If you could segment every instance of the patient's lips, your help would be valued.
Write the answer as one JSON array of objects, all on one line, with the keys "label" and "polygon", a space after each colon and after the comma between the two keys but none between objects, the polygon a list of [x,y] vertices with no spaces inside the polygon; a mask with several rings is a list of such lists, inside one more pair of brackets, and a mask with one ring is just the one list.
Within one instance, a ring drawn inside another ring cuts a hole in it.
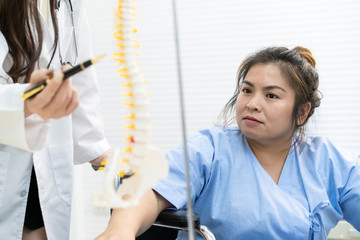
[{"label": "patient's lips", "polygon": [[262,124],[264,123],[259,120],[253,117],[249,116],[246,116],[243,118],[246,124],[253,125],[257,125]]}]

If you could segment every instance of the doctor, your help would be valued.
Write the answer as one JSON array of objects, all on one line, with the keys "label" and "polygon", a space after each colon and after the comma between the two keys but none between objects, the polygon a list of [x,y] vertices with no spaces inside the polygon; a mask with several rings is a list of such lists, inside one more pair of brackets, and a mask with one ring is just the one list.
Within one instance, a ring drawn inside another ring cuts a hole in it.
[{"label": "doctor", "polygon": [[[105,158],[109,145],[104,137],[102,120],[99,111],[98,83],[92,67],[63,82],[57,81],[56,73],[48,69],[59,69],[61,65],[68,63],[72,65],[92,57],[90,34],[82,0],[6,0],[0,2],[0,227],[1,239],[11,240],[34,239],[65,240],[69,238],[72,191],[73,164],[79,164],[87,162],[97,165]],[[25,102],[20,98],[20,94],[45,78],[51,78],[50,84],[39,94]]]}]

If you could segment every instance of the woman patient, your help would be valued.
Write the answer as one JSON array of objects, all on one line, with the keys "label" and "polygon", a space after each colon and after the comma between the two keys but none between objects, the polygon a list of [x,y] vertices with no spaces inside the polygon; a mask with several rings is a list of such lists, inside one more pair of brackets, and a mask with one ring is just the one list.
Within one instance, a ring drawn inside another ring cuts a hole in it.
[{"label": "woman patient", "polygon": [[[193,211],[201,217],[201,223],[209,228],[218,240],[261,239],[327,239],[327,233],[343,218],[360,231],[360,159],[358,154],[351,153],[335,146],[329,139],[320,137],[306,137],[304,129],[306,124],[320,103],[318,88],[319,80],[315,60],[308,49],[301,47],[290,49],[283,47],[269,47],[261,50],[247,57],[241,64],[238,71],[237,85],[233,96],[224,107],[221,126],[200,131],[188,139],[188,150]],[[151,225],[162,210],[170,207],[178,209],[186,207],[186,193],[185,168],[183,164],[183,146],[179,147],[166,153],[170,168],[169,177],[159,182],[155,188],[148,191],[143,197],[139,205],[125,209],[114,209],[107,229],[96,240],[112,239],[133,240]],[[178,239],[188,239],[186,232],[179,232]],[[229,126],[236,121],[237,126]]]}]

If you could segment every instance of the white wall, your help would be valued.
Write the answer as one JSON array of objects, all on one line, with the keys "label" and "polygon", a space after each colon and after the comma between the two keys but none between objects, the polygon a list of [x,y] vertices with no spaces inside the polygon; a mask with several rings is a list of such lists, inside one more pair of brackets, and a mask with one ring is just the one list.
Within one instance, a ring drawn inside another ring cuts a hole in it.
[{"label": "white wall", "polygon": [[[273,45],[281,45],[292,47],[299,45],[309,48],[315,57],[320,76],[320,90],[324,96],[322,103],[309,126],[309,134],[330,136],[339,145],[356,151],[360,151],[360,13],[360,2],[356,0],[337,1],[333,0],[300,0],[296,1],[280,0],[254,0],[250,1],[232,0],[177,0],[182,65],[185,95],[186,121],[189,136],[199,129],[213,126],[214,120],[223,106],[233,93],[238,65],[245,56],[263,47]],[[175,54],[171,0],[137,0],[139,16],[136,25],[140,31],[138,39],[142,42],[141,59],[145,75],[150,81],[152,122],[153,126],[152,143],[166,151],[181,142],[181,128]],[[106,134],[113,147],[121,146],[121,140],[124,136],[122,130],[122,117],[126,112],[121,103],[121,81],[116,75],[116,63],[110,59],[114,48],[114,41],[112,36],[114,21],[113,13],[117,4],[117,0],[107,0],[101,1],[87,0],[88,15],[93,34],[94,54],[107,53],[108,57],[95,66],[99,77]],[[90,202],[91,196],[100,186],[101,176],[93,171],[89,165],[79,167],[76,189],[81,189],[82,194],[77,194],[77,221],[73,221],[73,234],[79,236],[73,239],[92,239],[106,227],[108,218],[108,210],[93,207]]]}]

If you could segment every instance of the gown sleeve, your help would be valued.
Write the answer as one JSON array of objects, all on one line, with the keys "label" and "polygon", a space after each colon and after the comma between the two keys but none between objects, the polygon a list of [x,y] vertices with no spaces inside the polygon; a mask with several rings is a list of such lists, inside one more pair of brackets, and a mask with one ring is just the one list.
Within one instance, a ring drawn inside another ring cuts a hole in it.
[{"label": "gown sleeve", "polygon": [[353,226],[360,232],[360,154],[357,159],[356,163],[351,170],[349,177],[345,186],[340,193],[339,201],[343,212],[343,218]]},{"label": "gown sleeve", "polygon": [[[212,140],[208,135],[200,132],[187,140],[187,145],[189,168],[189,173],[192,204],[193,204],[205,186],[211,170],[211,166],[214,155],[214,148]],[[186,176],[184,158],[184,153],[183,144],[173,150],[169,151],[166,155],[169,167],[169,173],[167,178],[159,181],[157,185],[153,189],[171,203],[177,210],[185,207],[187,202],[186,189]]]}]

